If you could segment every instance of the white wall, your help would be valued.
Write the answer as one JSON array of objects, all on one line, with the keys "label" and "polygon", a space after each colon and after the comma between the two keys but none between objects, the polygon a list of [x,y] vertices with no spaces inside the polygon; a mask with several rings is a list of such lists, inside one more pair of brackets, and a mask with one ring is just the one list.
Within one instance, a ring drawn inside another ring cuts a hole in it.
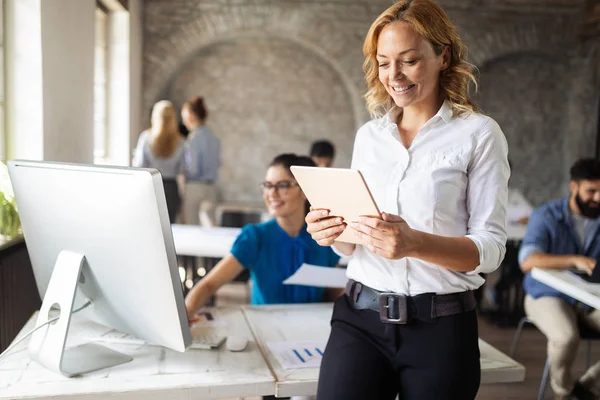
[{"label": "white wall", "polygon": [[6,130],[7,134],[6,149],[6,159],[16,158],[43,159],[43,146],[44,142],[43,133],[43,111],[41,32],[41,0],[6,0],[5,5],[5,33],[6,99]]},{"label": "white wall", "polygon": [[93,159],[93,121],[94,25],[95,0],[6,0],[6,20],[7,114],[8,158],[20,158],[91,163]]},{"label": "white wall", "polygon": [[[93,163],[94,69],[95,26],[94,20],[96,0],[6,0],[6,83],[7,159],[19,158],[89,163]],[[110,13],[109,28],[109,78],[108,140],[107,147],[110,164],[129,165],[133,148],[140,132],[142,63],[142,0],[129,0],[129,12],[119,11]]]},{"label": "white wall", "polygon": [[42,26],[43,93],[44,111],[44,160],[50,160],[89,163],[93,163],[93,111],[95,19],[95,0],[41,0]]}]

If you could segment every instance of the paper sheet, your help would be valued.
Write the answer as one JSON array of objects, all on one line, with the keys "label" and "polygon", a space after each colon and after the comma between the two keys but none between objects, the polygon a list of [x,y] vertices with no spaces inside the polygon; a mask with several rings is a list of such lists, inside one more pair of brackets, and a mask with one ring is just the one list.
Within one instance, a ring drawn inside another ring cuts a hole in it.
[{"label": "paper sheet", "polygon": [[346,276],[346,270],[341,268],[334,268],[311,265],[305,263],[291,276],[282,283],[286,284],[290,284],[320,287],[341,288],[345,288],[348,279]]},{"label": "paper sheet", "polygon": [[319,368],[321,362],[326,343],[326,339],[321,341],[310,341],[288,342],[268,342],[267,346],[272,353],[284,369],[305,368]]}]

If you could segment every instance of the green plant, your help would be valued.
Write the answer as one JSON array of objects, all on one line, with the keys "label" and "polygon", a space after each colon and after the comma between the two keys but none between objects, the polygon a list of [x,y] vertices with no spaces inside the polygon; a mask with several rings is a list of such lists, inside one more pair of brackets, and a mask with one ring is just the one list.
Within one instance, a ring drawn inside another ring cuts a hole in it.
[{"label": "green plant", "polygon": [[17,209],[12,187],[6,166],[0,161],[0,236],[3,236],[9,239],[16,237],[21,234],[21,225]]}]

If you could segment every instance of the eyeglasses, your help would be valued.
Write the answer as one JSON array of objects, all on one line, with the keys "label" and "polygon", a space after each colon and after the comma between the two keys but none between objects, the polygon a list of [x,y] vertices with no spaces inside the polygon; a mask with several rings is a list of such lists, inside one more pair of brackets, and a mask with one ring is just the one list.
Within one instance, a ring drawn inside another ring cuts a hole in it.
[{"label": "eyeglasses", "polygon": [[262,189],[263,193],[266,193],[273,189],[277,190],[280,194],[286,194],[289,190],[289,189],[293,187],[298,186],[298,184],[287,180],[283,180],[285,181],[280,181],[273,183],[265,181],[260,183],[259,186]]}]

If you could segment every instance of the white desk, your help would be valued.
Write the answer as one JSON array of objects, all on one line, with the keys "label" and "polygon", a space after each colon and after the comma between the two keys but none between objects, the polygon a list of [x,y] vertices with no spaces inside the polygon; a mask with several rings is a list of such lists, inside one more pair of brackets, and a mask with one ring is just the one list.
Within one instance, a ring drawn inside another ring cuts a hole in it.
[{"label": "white desk", "polygon": [[[276,378],[276,395],[280,397],[298,395],[316,395],[319,368],[283,369],[267,346],[268,342],[300,341],[309,340],[327,340],[330,332],[330,321],[332,310],[332,303],[320,303],[322,304],[288,305],[280,305],[255,307],[249,306],[244,308],[244,313],[253,331],[258,344],[262,351]],[[479,344],[481,353],[482,383],[519,382],[524,380],[525,374],[524,366],[510,358],[480,339]]]},{"label": "white desk", "polygon": [[[179,400],[224,398],[268,395],[274,393],[274,379],[255,342],[251,340],[243,352],[234,353],[227,351],[223,344],[218,350],[191,350],[181,353],[157,346],[122,344],[103,344],[134,357],[133,361],[114,367],[90,373],[78,378],[67,378],[50,371],[30,360],[27,349],[28,338],[0,361],[0,399],[13,399],[23,397],[29,399],[47,399],[92,400],[109,399],[146,400],[172,399]],[[224,320],[228,326],[209,329],[232,332],[252,339],[252,335],[240,308],[221,308],[213,311],[216,320]],[[72,321],[69,345],[75,345],[85,341],[81,336],[98,336],[109,329],[79,318],[74,314]],[[37,312],[28,322],[19,335],[29,331],[34,325]]]},{"label": "white desk", "polygon": [[241,231],[241,228],[236,228],[214,227],[209,228],[193,225],[172,224],[171,226],[176,253],[179,255],[188,256],[221,258],[228,255],[234,242]]},{"label": "white desk", "polygon": [[517,223],[508,223],[507,226],[507,234],[508,240],[517,241],[521,241],[525,235],[525,234],[527,230],[527,225],[525,225]]},{"label": "white desk", "polygon": [[532,271],[532,277],[537,280],[571,297],[596,309],[600,309],[600,284],[589,283],[565,270],[551,270],[534,268]]},{"label": "white desk", "polygon": [[[241,231],[241,228],[237,228],[215,227],[207,228],[195,225],[172,224],[171,226],[176,253],[182,256],[209,257],[222,258],[229,254],[235,240]],[[341,265],[347,265],[348,261],[351,257],[343,257],[339,260]]]}]

